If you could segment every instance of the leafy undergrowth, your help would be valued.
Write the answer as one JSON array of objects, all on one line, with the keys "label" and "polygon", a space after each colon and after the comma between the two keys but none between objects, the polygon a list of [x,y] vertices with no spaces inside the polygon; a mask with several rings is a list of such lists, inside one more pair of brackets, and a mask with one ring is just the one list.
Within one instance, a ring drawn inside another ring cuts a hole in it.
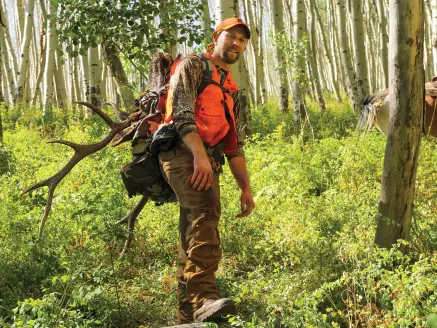
[{"label": "leafy undergrowth", "polygon": [[[356,119],[348,106],[331,102],[322,118],[313,103],[308,103],[310,122],[300,134],[295,134],[292,114],[280,114],[275,105],[267,105],[253,112],[254,134],[247,142],[246,153],[256,205],[254,213],[246,219],[237,219],[239,192],[227,167],[222,178],[222,219],[220,227],[223,255],[217,278],[223,296],[230,296],[238,303],[238,315],[229,319],[229,325],[244,327],[426,327],[427,320],[431,326],[437,312],[437,230],[436,211],[437,145],[435,140],[423,140],[417,178],[413,228],[409,256],[402,255],[397,249],[383,250],[373,246],[379,196],[385,139],[379,132],[373,131],[366,137],[358,138],[354,130]],[[47,189],[38,189],[25,196],[20,195],[25,188],[53,174],[63,166],[72,152],[67,146],[45,143],[50,139],[64,139],[84,143],[96,141],[105,134],[106,127],[95,117],[84,119],[75,115],[65,118],[58,111],[48,124],[33,109],[23,113],[5,113],[5,146],[0,149],[0,325],[18,327],[160,327],[175,324],[176,285],[174,277],[176,264],[178,207],[174,204],[161,205],[147,204],[136,224],[134,243],[127,256],[119,258],[128,233],[114,223],[129,212],[139,199],[126,196],[118,171],[130,159],[129,144],[104,150],[83,160],[56,189],[52,209],[41,238],[38,238],[38,225],[44,210]]]}]

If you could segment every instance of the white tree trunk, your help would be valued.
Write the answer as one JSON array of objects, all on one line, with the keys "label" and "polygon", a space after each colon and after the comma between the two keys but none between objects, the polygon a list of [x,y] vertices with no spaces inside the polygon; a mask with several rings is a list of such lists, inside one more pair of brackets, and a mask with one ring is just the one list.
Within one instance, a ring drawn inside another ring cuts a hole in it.
[{"label": "white tree trunk", "polygon": [[34,0],[28,0],[28,1],[25,13],[25,20],[22,40],[21,47],[21,52],[20,63],[17,80],[17,87],[15,99],[15,103],[19,103],[23,101],[24,90],[26,87],[26,81],[28,74],[29,67],[30,43],[32,37],[33,23],[34,19],[33,15],[34,9]]},{"label": "white tree trunk", "polygon": [[352,22],[351,26],[351,30],[353,39],[354,56],[356,79],[355,78],[357,85],[359,98],[358,101],[361,102],[364,97],[368,95],[369,91],[368,65],[367,63],[365,41],[363,19],[363,0],[354,0],[352,3],[351,18]]},{"label": "white tree trunk", "polygon": [[284,24],[283,5],[282,0],[271,0],[270,4],[271,6],[271,11],[273,19],[273,31],[274,39],[276,40],[274,48],[274,52],[275,58],[277,75],[279,79],[280,91],[280,109],[284,112],[288,112],[288,92],[286,66],[286,60],[282,54],[282,50],[277,42],[280,39],[286,37],[286,33],[284,28]]},{"label": "white tree trunk", "polygon": [[345,13],[346,8],[344,0],[336,0],[337,23],[338,35],[339,50],[341,53],[341,62],[345,76],[345,84],[354,110],[359,108],[359,102],[358,91],[357,87],[355,83],[354,72],[350,56],[350,50],[348,42],[348,36],[346,30],[347,29]]},{"label": "white tree trunk", "polygon": [[[0,0],[2,1],[2,6],[0,6],[0,15],[2,23],[0,26],[0,39],[4,39],[0,42],[4,42],[6,40],[7,47],[5,46],[2,48],[8,59],[4,61],[5,69],[6,74],[9,87],[10,96],[12,105],[16,90],[16,72],[18,71],[17,58],[14,52],[14,46],[11,40],[10,33],[8,18],[10,14],[5,6],[4,0]],[[11,80],[10,75],[13,75]]]},{"label": "white tree trunk", "polygon": [[258,34],[258,39],[259,49],[256,62],[257,70],[257,81],[259,81],[260,87],[260,98],[263,105],[267,100],[267,86],[265,70],[266,66],[264,65],[264,61],[265,55],[264,51],[263,30],[264,32],[263,26],[264,6],[262,1],[256,1],[256,11],[258,14],[257,26],[258,26],[256,33]]},{"label": "white tree trunk", "polygon": [[17,34],[18,40],[18,44],[22,44],[21,43],[23,39],[24,32],[25,18],[25,12],[24,7],[25,1],[23,0],[18,0],[14,3],[16,3],[17,26],[18,33]]},{"label": "white tree trunk", "polygon": [[[8,90],[8,94],[4,97],[9,100],[7,101],[11,104],[13,104],[13,98],[15,94],[15,81],[11,66],[10,67],[9,58],[6,46],[5,39],[0,34],[0,54],[3,67],[5,73],[5,77],[6,81],[7,81],[6,86]],[[0,29],[5,29],[1,27],[1,25],[0,24]]]},{"label": "white tree trunk", "polygon": [[211,24],[211,18],[210,14],[209,1],[207,0],[201,2],[204,4],[202,19],[202,26],[205,37],[206,40],[210,40],[212,35],[212,31],[213,31]]},{"label": "white tree trunk", "polygon": [[81,98],[84,100],[89,102],[90,100],[88,96],[89,94],[89,71],[88,58],[88,54],[85,54],[80,56],[81,64],[82,80],[81,80],[83,84],[82,84],[80,89],[81,91]]},{"label": "white tree trunk", "polygon": [[377,9],[379,25],[379,36],[380,44],[381,58],[382,70],[383,74],[384,88],[388,88],[388,46],[387,23],[387,19],[385,13],[385,9],[383,5],[383,0],[377,0]]},{"label": "white tree trunk", "polygon": [[[315,15],[314,19],[315,19],[319,27],[319,34],[322,43],[321,48],[322,49],[326,60],[328,64],[327,70],[329,74],[330,79],[332,83],[332,88],[336,98],[337,102],[341,103],[341,98],[337,83],[334,75],[334,71],[333,62],[331,54],[330,49],[332,49],[332,44],[329,48],[325,32],[325,28],[322,24],[318,8],[314,0],[310,0],[310,8],[313,8]],[[315,39],[313,42],[315,43]],[[314,30],[315,33],[315,27]],[[312,50],[315,51],[315,49]]]},{"label": "white tree trunk", "polygon": [[67,94],[66,81],[64,71],[64,65],[60,64],[59,58],[56,58],[55,77],[56,92],[57,98],[58,107],[65,109],[69,107],[69,103]]},{"label": "white tree trunk", "polygon": [[53,2],[49,1],[48,6],[49,7],[48,12],[49,18],[47,22],[47,35],[46,58],[46,65],[44,75],[44,79],[43,86],[44,90],[43,111],[43,116],[50,115],[52,110],[54,98],[54,90],[53,85],[55,62],[55,56],[57,43],[56,28],[56,9],[53,4]]},{"label": "white tree trunk", "polygon": [[88,95],[87,97],[93,105],[99,108],[101,104],[101,94],[100,90],[101,78],[101,60],[100,62],[98,47],[94,48],[88,48],[88,57],[89,79],[89,84]]},{"label": "white tree trunk", "polygon": [[[303,81],[305,77],[305,62],[301,55],[297,54],[294,58],[293,73],[294,79],[292,85],[292,90],[294,101],[294,117],[296,125],[300,124],[302,119],[304,119],[306,110],[305,107],[304,98],[302,94],[301,87]],[[293,15],[294,19],[293,40],[295,45],[301,43],[303,35],[306,30],[305,6],[303,0],[293,0]]]},{"label": "white tree trunk", "polygon": [[41,89],[40,85],[44,75],[46,64],[47,39],[45,33],[42,33],[40,37],[40,51],[41,55],[40,59],[39,70],[38,75],[36,79],[32,101],[32,105],[36,105],[36,100],[38,96],[40,100],[40,103],[42,103],[42,98]]},{"label": "white tree trunk", "polygon": [[432,10],[432,44],[433,64],[433,75],[437,75],[437,0],[431,0]]},{"label": "white tree trunk", "polygon": [[128,80],[117,51],[116,47],[111,44],[104,44],[104,50],[106,63],[109,68],[111,72],[111,75],[114,79],[117,85],[119,93],[122,99],[125,108],[129,111],[133,109],[134,103],[134,96],[132,91],[129,87]]},{"label": "white tree trunk", "polygon": [[[380,217],[378,223],[375,241],[379,246],[389,248],[400,239],[409,240],[411,226],[416,174],[418,162],[424,99],[423,51],[424,33],[423,1],[406,1],[390,0],[389,51],[390,55],[389,80],[391,87],[389,91],[390,116],[385,154],[379,206]],[[406,252],[409,248],[404,245],[400,248]]]},{"label": "white tree trunk", "polygon": [[315,21],[315,15],[308,11],[309,16],[310,28],[308,29],[311,35],[310,41],[307,45],[307,55],[309,63],[310,71],[309,75],[314,83],[315,90],[317,98],[319,103],[320,110],[323,114],[326,108],[325,103],[322,92],[321,87],[319,72],[317,67],[316,52],[316,37],[314,19]]}]

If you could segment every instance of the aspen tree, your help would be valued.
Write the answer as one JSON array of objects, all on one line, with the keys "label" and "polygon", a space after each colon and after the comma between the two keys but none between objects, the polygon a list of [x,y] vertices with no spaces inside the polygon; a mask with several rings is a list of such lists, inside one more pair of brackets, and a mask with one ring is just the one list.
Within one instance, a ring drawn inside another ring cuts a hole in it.
[{"label": "aspen tree", "polygon": [[66,82],[64,71],[64,65],[62,65],[60,60],[58,56],[56,58],[55,65],[56,63],[55,70],[55,81],[57,100],[58,107],[65,109],[68,107],[68,100],[66,86]]},{"label": "aspen tree", "polygon": [[329,24],[331,27],[328,31],[328,38],[331,45],[332,43],[332,47],[330,47],[331,53],[331,57],[333,61],[334,77],[334,81],[332,81],[338,85],[339,91],[346,91],[347,89],[345,85],[345,74],[343,69],[342,69],[340,52],[339,48],[338,35],[337,17],[331,0],[326,0],[327,15]]},{"label": "aspen tree", "polygon": [[202,0],[203,5],[203,9],[202,14],[203,12],[202,19],[202,26],[205,37],[206,40],[210,40],[212,35],[211,20],[210,11],[209,7],[208,0]]},{"label": "aspen tree", "polygon": [[38,96],[42,104],[42,97],[40,85],[44,75],[46,63],[46,34],[44,30],[43,30],[40,36],[39,42],[40,46],[40,52],[41,56],[40,59],[38,76],[37,76],[34,88],[34,91],[32,99],[32,105],[36,106],[36,100]]},{"label": "aspen tree", "polygon": [[379,36],[381,56],[382,71],[383,73],[384,88],[388,87],[388,46],[387,25],[387,21],[385,13],[384,5],[383,4],[383,0],[376,0],[377,6],[377,11],[379,26]]},{"label": "aspen tree", "polygon": [[253,50],[253,65],[255,78],[254,79],[254,95],[255,93],[254,102],[256,107],[259,104],[263,103],[261,91],[262,82],[260,81],[264,79],[264,75],[262,62],[262,58],[260,55],[259,43],[260,36],[258,27],[255,24],[255,18],[253,12],[256,11],[256,3],[254,8],[248,0],[244,1],[245,6],[245,10],[247,14],[248,22],[251,32],[251,41],[250,43]]},{"label": "aspen tree", "polygon": [[[288,93],[287,81],[286,64],[286,60],[283,55],[282,50],[278,44],[277,45],[278,41],[286,35],[284,27],[284,23],[283,6],[282,0],[270,0],[270,4],[271,8],[273,29],[273,35],[276,41],[274,48],[274,52],[276,64],[276,70],[279,78],[280,109],[284,112],[288,112]],[[296,105],[296,99],[295,102]]]},{"label": "aspen tree", "polygon": [[[328,45],[325,29],[322,24],[319,11],[315,0],[309,0],[309,8],[313,9],[315,15],[316,16],[312,18],[317,22],[319,28],[319,32],[320,40],[322,43],[322,49],[326,60],[328,64],[327,70],[329,74],[330,79],[332,83],[332,88],[336,98],[337,102],[342,102],[341,98],[336,81],[334,74],[333,60],[331,55],[330,48]],[[315,44],[315,32],[315,28],[312,28],[312,34],[314,31],[314,39],[311,43]],[[315,49],[315,45],[314,45],[313,52],[316,53]]]},{"label": "aspen tree", "polygon": [[269,67],[266,65],[264,65],[264,57],[265,59],[264,49],[265,49],[264,45],[263,30],[264,32],[263,23],[264,8],[263,1],[255,1],[255,5],[257,16],[258,16],[256,33],[258,34],[258,40],[259,50],[257,56],[256,65],[257,69],[257,73],[259,76],[259,78],[257,74],[257,80],[260,85],[260,95],[261,103],[264,104],[267,100],[267,93],[266,80],[265,67]]},{"label": "aspen tree", "polygon": [[[81,63],[80,61],[81,67],[82,77],[83,77],[81,81],[82,82],[81,93],[81,97],[87,101],[89,102],[90,101],[89,96],[89,71],[88,56],[88,52],[83,52],[81,56],[80,55]],[[88,113],[88,108],[84,110]]]},{"label": "aspen tree", "polygon": [[431,25],[432,36],[432,40],[431,47],[432,45],[433,63],[433,75],[437,75],[437,0],[431,0],[432,16],[430,21]]},{"label": "aspen tree", "polygon": [[[33,18],[34,8],[34,0],[28,0],[25,12],[25,19],[23,32],[21,46],[20,64],[18,73],[17,84],[17,88],[14,102],[17,103],[23,101],[23,96],[25,86],[26,88],[26,79],[28,75],[29,66],[30,46],[32,35],[34,16]],[[28,80],[27,84],[29,84]]]},{"label": "aspen tree", "polygon": [[106,63],[117,86],[118,92],[122,99],[124,107],[128,110],[132,109],[134,105],[134,96],[132,91],[129,87],[128,80],[120,59],[118,55],[118,51],[115,45],[111,43],[106,43],[103,45],[105,58]]},{"label": "aspen tree", "polygon": [[95,106],[99,108],[101,104],[101,94],[100,90],[101,78],[101,62],[99,56],[98,47],[89,47],[88,50],[88,61],[89,81],[89,85],[87,91],[87,99]]},{"label": "aspen tree", "polygon": [[341,62],[343,70],[345,77],[345,84],[354,110],[359,108],[359,99],[357,85],[355,84],[354,71],[351,60],[350,55],[350,50],[348,42],[348,36],[346,30],[347,28],[346,23],[345,12],[346,8],[344,0],[336,0],[337,26],[338,34],[339,50],[341,53]]},{"label": "aspen tree", "polygon": [[[5,101],[4,95],[5,97],[5,91],[3,77],[3,72],[2,57],[0,54],[0,106],[3,105],[4,99]],[[0,117],[0,146],[2,142],[2,131],[1,120],[1,116]],[[0,44],[0,53],[2,53],[3,49],[2,44]],[[0,25],[1,23],[1,17],[0,19]],[[1,112],[0,111],[0,116],[1,114]],[[1,7],[1,3],[0,5]]]},{"label": "aspen tree", "polygon": [[0,24],[0,56],[5,74],[5,80],[7,81],[5,89],[8,89],[8,92],[5,96],[9,103],[13,104],[13,98],[15,94],[15,81],[12,68],[10,65],[9,56],[7,50],[5,39],[3,36],[4,34],[5,27]]},{"label": "aspen tree", "polygon": [[[304,119],[306,110],[305,108],[304,97],[301,90],[301,86],[303,82],[305,75],[305,65],[304,58],[298,55],[295,55],[293,61],[294,62],[293,69],[293,73],[294,79],[292,85],[292,90],[294,102],[294,114],[295,124],[297,125],[301,123],[301,119]],[[303,0],[293,0],[293,16],[295,17],[294,21],[293,40],[295,46],[300,44],[302,40],[305,30],[306,21],[305,16],[305,6]]]},{"label": "aspen tree", "polygon": [[[4,87],[2,75],[2,71],[1,58],[0,56],[0,147],[4,146],[3,145],[3,131],[2,118],[1,114],[4,101],[4,92],[3,94]],[[2,50],[0,47],[0,51]]]},{"label": "aspen tree", "polygon": [[[311,74],[309,75],[314,83],[315,92],[319,103],[320,110],[323,114],[326,108],[321,88],[319,72],[316,63],[317,63],[316,56],[316,49],[315,45],[316,41],[315,27],[314,21],[315,17],[311,12],[311,10],[307,10],[310,24],[308,31],[310,32],[310,42],[308,42],[307,47],[308,64],[310,69]],[[311,6],[308,7],[311,8]]]},{"label": "aspen tree", "polygon": [[5,72],[7,79],[10,93],[9,97],[12,104],[16,91],[16,73],[18,70],[17,57],[14,53],[14,46],[11,40],[9,23],[7,18],[9,14],[5,4],[4,0],[0,0],[1,1],[0,12],[0,16],[2,24],[0,24],[0,30],[3,35],[0,39],[4,39],[0,42],[6,42],[7,46],[3,47],[5,55],[8,60],[6,61],[4,57]]},{"label": "aspen tree", "polygon": [[[248,97],[250,87],[249,83],[249,79],[246,62],[246,56],[245,54],[239,57],[238,64],[238,74],[235,78],[234,74],[233,77],[239,86],[240,90],[239,95],[240,106],[239,107],[242,124],[244,128],[243,138],[247,135],[252,135],[251,115]],[[233,3],[234,16],[241,17],[240,9],[238,0],[234,0]]]},{"label": "aspen tree", "polygon": [[48,7],[48,13],[49,17],[47,23],[47,35],[46,58],[46,62],[43,83],[44,92],[43,111],[43,116],[51,115],[54,95],[53,83],[55,64],[55,56],[57,43],[56,28],[56,9],[52,1],[49,0]]},{"label": "aspen tree", "polygon": [[354,56],[355,66],[356,80],[359,98],[358,100],[360,104],[364,97],[368,95],[369,91],[368,64],[367,65],[366,51],[364,31],[363,16],[363,0],[355,0],[350,4],[352,4],[351,13],[351,21],[352,19],[351,29],[353,41]]},{"label": "aspen tree", "polygon": [[432,10],[430,1],[426,0],[424,3],[424,19],[425,23],[424,34],[424,42],[425,48],[430,51],[425,51],[424,55],[425,71],[425,79],[430,80],[434,73],[433,54],[432,37]]},{"label": "aspen tree", "polygon": [[[389,90],[390,118],[388,128],[388,135],[384,159],[384,165],[381,186],[379,209],[380,216],[377,227],[375,241],[379,246],[389,248],[400,239],[409,240],[411,228],[416,173],[418,163],[424,100],[423,44],[424,40],[423,1],[404,1],[390,0],[389,49],[389,80],[390,86]],[[402,244],[401,250],[406,252],[409,248]]]},{"label": "aspen tree", "polygon": [[[168,35],[170,34],[174,42],[170,42],[168,39],[166,43],[165,44],[165,52],[169,53],[173,58],[175,58],[177,54],[177,45],[176,40],[178,36],[176,31],[174,30],[170,30],[170,29],[166,27],[162,29],[162,35]],[[161,0],[161,9],[160,18],[164,23],[164,25],[167,25],[170,19],[168,16],[166,8],[167,6],[167,0]]]},{"label": "aspen tree", "polygon": [[25,10],[24,8],[25,0],[16,0],[15,5],[16,3],[16,15],[17,31],[18,43],[19,45],[22,41],[24,33],[23,34],[25,22]]},{"label": "aspen tree", "polygon": [[[108,101],[107,96],[107,86],[108,74],[108,70],[106,64],[105,66],[103,60],[102,62],[102,75],[100,87],[101,99],[105,101],[105,102]],[[141,88],[144,89],[144,87]]]}]

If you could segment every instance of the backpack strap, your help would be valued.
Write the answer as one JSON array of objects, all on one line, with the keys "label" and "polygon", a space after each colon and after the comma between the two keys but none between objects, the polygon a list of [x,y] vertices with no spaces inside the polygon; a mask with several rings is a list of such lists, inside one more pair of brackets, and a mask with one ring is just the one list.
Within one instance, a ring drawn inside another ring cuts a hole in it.
[{"label": "backpack strap", "polygon": [[202,77],[201,82],[197,90],[197,95],[200,95],[208,85],[212,84],[218,86],[222,90],[223,94],[222,104],[223,104],[225,111],[225,116],[228,121],[231,120],[231,117],[229,108],[225,100],[225,98],[224,94],[226,93],[230,95],[230,91],[222,85],[213,80],[212,77],[213,72],[209,67],[209,62],[208,64],[209,59],[203,54],[199,55],[205,65],[205,68],[202,73]]},{"label": "backpack strap", "polygon": [[225,88],[219,83],[215,82],[212,78],[213,72],[209,67],[209,62],[208,64],[209,59],[203,54],[199,55],[205,65],[205,68],[202,73],[202,77],[201,82],[197,90],[197,95],[200,95],[208,85],[213,84],[221,88],[221,90],[225,93],[231,94],[229,90]]}]

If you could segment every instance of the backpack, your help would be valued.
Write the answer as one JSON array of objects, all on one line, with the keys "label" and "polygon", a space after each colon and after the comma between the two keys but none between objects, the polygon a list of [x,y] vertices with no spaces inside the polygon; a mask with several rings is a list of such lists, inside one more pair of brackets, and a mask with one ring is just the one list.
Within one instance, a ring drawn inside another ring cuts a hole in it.
[{"label": "backpack", "polygon": [[[165,110],[172,66],[176,64],[180,57],[174,61],[170,55],[160,52],[153,54],[149,77],[152,86],[141,94],[139,98],[135,100],[136,110],[129,115],[134,122],[129,132],[113,141],[113,146],[125,141],[132,140],[132,150],[133,160],[120,169],[121,177],[130,197],[137,195],[142,195],[159,204],[177,201],[176,196],[170,185],[166,181],[160,170],[158,155],[160,151],[165,151],[173,148],[178,140],[178,135],[172,123],[164,123]],[[197,91],[198,96],[210,84],[215,84],[224,89],[221,85],[212,80],[212,71],[209,67],[208,59],[202,55],[199,55],[204,64],[204,68],[200,85]],[[206,144],[208,154],[212,156],[219,164],[224,165],[224,157]],[[229,109],[225,107],[226,116],[229,116]]]}]

